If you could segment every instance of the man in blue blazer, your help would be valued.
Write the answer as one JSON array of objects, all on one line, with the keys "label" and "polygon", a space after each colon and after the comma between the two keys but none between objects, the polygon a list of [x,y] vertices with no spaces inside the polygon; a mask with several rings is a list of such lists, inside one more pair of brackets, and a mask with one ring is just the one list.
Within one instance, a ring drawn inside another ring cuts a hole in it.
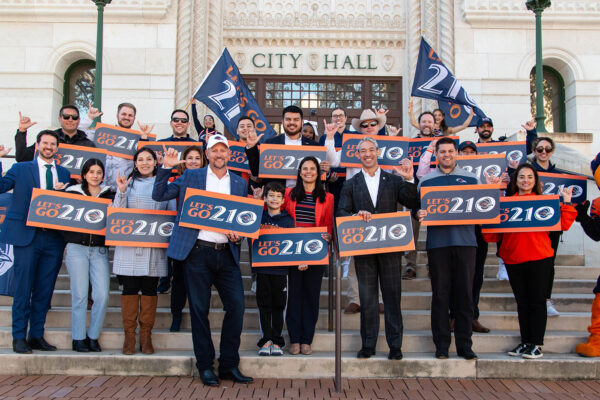
[{"label": "man in blue blazer", "polygon": [[[193,346],[201,379],[205,385],[216,386],[220,383],[213,371],[213,363],[215,356],[215,349],[212,341],[208,316],[210,306],[211,286],[214,284],[222,300],[225,310],[220,343],[219,378],[242,383],[253,382],[252,378],[243,375],[239,369],[239,350],[244,311],[244,293],[239,262],[241,237],[231,232],[226,234],[183,227],[176,222],[166,254],[171,258],[185,262],[184,274],[191,317]],[[209,165],[203,169],[186,170],[183,175],[170,184],[168,182],[172,168],[181,162],[175,149],[166,150],[162,167],[158,170],[152,196],[155,201],[165,201],[178,197],[179,208],[176,220],[178,223],[187,187],[231,195],[247,197],[247,189],[245,180],[235,174],[230,174],[227,168],[230,153],[227,141],[224,136],[216,134],[209,138],[206,153]]]},{"label": "man in blue blazer", "polygon": [[[0,194],[13,190],[13,200],[7,211],[5,220],[0,233],[0,243],[12,244],[14,251],[14,274],[15,287],[12,310],[12,322],[13,350],[18,353],[31,353],[33,349],[48,351],[56,350],[56,347],[46,342],[43,336],[45,321],[57,276],[62,263],[65,244],[61,232],[52,229],[30,227],[26,225],[33,188],[63,190],[70,182],[70,174],[68,170],[55,164],[54,157],[58,149],[59,138],[56,132],[45,129],[37,135],[38,156],[34,160],[15,163],[3,178],[0,163]],[[11,149],[0,145],[0,157],[6,156]],[[29,328],[28,340],[26,340],[28,324]]]}]

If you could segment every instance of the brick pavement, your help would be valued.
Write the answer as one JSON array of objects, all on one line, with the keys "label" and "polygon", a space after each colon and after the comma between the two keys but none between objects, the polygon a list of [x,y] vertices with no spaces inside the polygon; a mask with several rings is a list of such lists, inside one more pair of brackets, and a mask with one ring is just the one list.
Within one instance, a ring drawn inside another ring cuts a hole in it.
[{"label": "brick pavement", "polygon": [[205,387],[198,379],[173,377],[75,376],[0,376],[0,399],[126,399],[130,400],[141,399],[327,399],[331,398],[352,399],[382,399],[453,400],[500,399],[504,400],[531,399],[600,399],[600,381],[541,381],[519,380],[469,380],[420,378],[408,379],[343,379],[341,393],[335,393],[333,379],[292,380],[288,379],[257,379],[252,385],[240,385],[224,380],[218,388]]}]

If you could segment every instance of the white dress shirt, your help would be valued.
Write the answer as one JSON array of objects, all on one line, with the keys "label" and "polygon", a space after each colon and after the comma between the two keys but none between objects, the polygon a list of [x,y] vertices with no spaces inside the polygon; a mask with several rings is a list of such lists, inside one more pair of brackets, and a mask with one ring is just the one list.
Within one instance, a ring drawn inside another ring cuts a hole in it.
[{"label": "white dress shirt", "polygon": [[58,180],[58,175],[54,159],[51,164],[48,163],[38,156],[37,159],[39,172],[40,182],[40,188],[50,190],[54,189],[54,187],[48,188],[46,186],[46,172],[47,170],[46,165],[52,165],[51,172],[52,170],[52,176],[53,186]]},{"label": "white dress shirt", "polygon": [[373,176],[372,176],[363,169],[362,171],[373,205],[375,208],[377,205],[377,200],[380,178],[381,172],[381,168],[378,168]]},{"label": "white dress shirt", "polygon": [[[220,180],[213,172],[210,166],[207,169],[206,182],[206,186],[205,190],[228,195],[231,195],[230,179],[229,170]],[[226,235],[221,233],[204,230],[199,230],[198,239],[214,243],[226,243],[229,241]]]}]

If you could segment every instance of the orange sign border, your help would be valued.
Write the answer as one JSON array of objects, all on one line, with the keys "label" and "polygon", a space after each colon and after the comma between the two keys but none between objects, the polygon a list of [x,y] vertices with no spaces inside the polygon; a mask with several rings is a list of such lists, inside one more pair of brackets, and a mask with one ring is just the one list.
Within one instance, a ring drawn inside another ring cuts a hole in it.
[{"label": "orange sign border", "polygon": [[[251,173],[249,165],[246,169],[235,167],[231,167],[228,163],[227,167],[229,170],[236,171],[249,174]],[[246,143],[238,141],[228,140],[228,144],[231,149],[231,146],[237,146],[245,148],[246,144]]]},{"label": "orange sign border", "polygon": [[[327,233],[327,227],[313,227],[309,228],[271,228],[263,229],[259,230],[259,237],[252,240],[252,247],[255,239],[257,241],[260,237],[260,232],[262,231],[266,234],[279,234],[302,233]],[[271,262],[257,263],[259,264],[252,263],[252,267],[260,268],[264,267],[283,266],[298,266],[300,262],[309,265],[323,265],[328,264],[329,260],[329,249],[326,256],[320,260],[299,262],[295,261],[281,262]]]},{"label": "orange sign border", "polygon": [[[343,150],[343,143],[349,140],[354,139],[361,139],[367,137],[369,137],[377,141],[403,142],[411,142],[411,138],[403,136],[394,136],[374,135],[352,134],[344,134],[342,144],[341,150]],[[340,163],[340,167],[351,168],[362,168],[362,164],[360,162],[354,163]],[[391,170],[396,166],[384,165],[379,165],[382,169],[387,170]]]},{"label": "orange sign border", "polygon": [[[142,132],[131,129],[124,128],[114,125],[107,124],[101,123],[97,123],[95,129],[95,134],[99,128],[105,127],[119,131],[131,133],[142,136]],[[109,150],[105,149],[107,155],[113,156],[130,160],[133,160],[133,155],[128,155],[121,153],[113,152]],[[157,134],[149,133],[148,136],[156,141]],[[95,135],[94,137],[95,140]],[[139,139],[138,142],[139,144]]]},{"label": "orange sign border", "polygon": [[[482,226],[482,233],[509,233],[532,232],[557,231],[561,231],[561,222],[559,217],[559,220],[554,226],[550,227],[545,227],[529,228],[525,227],[521,228],[495,228],[487,229]],[[533,195],[531,196],[519,196],[519,198],[515,198],[514,196],[504,196],[500,197],[500,207],[502,207],[502,201],[515,201],[515,199],[519,200],[528,201],[534,201],[557,200],[560,202],[559,197],[558,195]],[[559,212],[560,210],[560,203],[559,204]]]},{"label": "orange sign border", "polygon": [[[160,210],[138,209],[132,208],[112,207],[108,207],[107,212],[107,220],[108,222],[108,217],[112,214],[121,212],[133,214],[142,214],[165,215],[169,215],[176,216],[178,211],[170,210]],[[156,248],[168,248],[169,243],[136,242],[123,241],[111,240],[105,240],[105,244],[108,246],[135,247]]]},{"label": "orange sign border", "polygon": [[[266,144],[264,143],[259,145],[259,161],[263,151],[274,149],[273,150],[300,151],[307,151],[307,147],[311,150],[315,150],[315,155],[323,154],[323,160],[326,161],[327,148],[324,146],[312,146],[271,144]],[[284,175],[260,175],[260,172],[258,178],[277,179],[296,179],[298,175]],[[323,182],[326,178],[326,173],[323,172],[321,179]]]}]

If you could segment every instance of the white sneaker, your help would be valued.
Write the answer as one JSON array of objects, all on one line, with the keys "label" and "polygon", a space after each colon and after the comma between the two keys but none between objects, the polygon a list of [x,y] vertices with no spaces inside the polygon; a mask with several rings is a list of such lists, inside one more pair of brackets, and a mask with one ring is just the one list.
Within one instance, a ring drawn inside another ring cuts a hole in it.
[{"label": "white sneaker", "polygon": [[547,316],[550,317],[556,317],[560,315],[560,314],[555,308],[551,300],[547,300],[546,302],[547,310]]},{"label": "white sneaker", "polygon": [[499,266],[496,278],[501,281],[504,280],[509,280],[506,268],[504,263],[502,259],[499,259]]},{"label": "white sneaker", "polygon": [[260,356],[270,356],[273,344],[271,341],[268,341],[259,349],[258,354]]},{"label": "white sneaker", "polygon": [[283,351],[279,345],[275,344],[273,344],[271,349],[271,353],[269,353],[273,356],[281,356],[283,355]]}]

